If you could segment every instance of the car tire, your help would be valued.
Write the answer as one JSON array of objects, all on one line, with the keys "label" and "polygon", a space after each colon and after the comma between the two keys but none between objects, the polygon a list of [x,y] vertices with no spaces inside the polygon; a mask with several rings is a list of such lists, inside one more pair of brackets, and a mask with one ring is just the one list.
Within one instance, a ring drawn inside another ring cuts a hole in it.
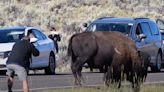
[{"label": "car tire", "polygon": [[161,61],[162,63],[161,54],[159,52],[156,57],[156,62],[155,66],[152,66],[151,68],[152,72],[160,72],[161,68]]},{"label": "car tire", "polygon": [[56,74],[55,73],[56,64],[55,59],[55,55],[51,54],[50,53],[49,60],[49,65],[45,70],[45,74],[52,75]]}]

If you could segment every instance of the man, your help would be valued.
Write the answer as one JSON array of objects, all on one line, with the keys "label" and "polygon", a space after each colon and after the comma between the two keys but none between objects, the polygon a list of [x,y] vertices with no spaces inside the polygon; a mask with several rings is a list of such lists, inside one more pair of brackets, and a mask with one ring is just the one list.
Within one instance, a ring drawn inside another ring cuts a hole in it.
[{"label": "man", "polygon": [[51,33],[50,32],[49,38],[53,40],[54,42],[54,44],[56,48],[56,52],[58,53],[59,48],[58,47],[58,43],[57,42],[61,40],[60,34],[56,31],[55,27],[51,27],[50,29]]},{"label": "man", "polygon": [[12,49],[10,56],[9,56],[6,65],[7,63],[7,73],[6,73],[8,77],[8,92],[12,92],[13,81],[14,75],[15,74],[17,74],[18,78],[22,81],[23,85],[23,92],[29,92],[28,82],[27,77],[27,72],[29,68],[30,64],[30,60],[28,59],[30,59],[32,55],[37,56],[39,55],[39,52],[31,42],[30,44],[30,34],[29,32],[28,36],[23,37],[21,41],[16,42]]}]

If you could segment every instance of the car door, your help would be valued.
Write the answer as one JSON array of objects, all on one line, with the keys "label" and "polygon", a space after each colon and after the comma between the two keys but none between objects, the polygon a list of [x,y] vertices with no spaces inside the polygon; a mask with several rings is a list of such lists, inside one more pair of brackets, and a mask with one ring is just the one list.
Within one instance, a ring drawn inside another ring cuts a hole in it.
[{"label": "car door", "polygon": [[146,35],[146,38],[142,39],[140,43],[140,50],[145,52],[149,53],[150,57],[151,55],[151,60],[153,60],[153,62],[156,58],[157,53],[158,49],[156,45],[155,47],[156,41],[156,36],[152,33],[151,28],[149,22],[141,22],[140,25],[142,31],[143,32],[141,33]]},{"label": "car door", "polygon": [[[136,33],[136,38],[137,40],[136,41],[138,49],[145,52],[149,52],[149,50],[151,47],[151,41],[152,37],[151,39],[152,35],[152,34],[149,26],[147,22],[141,22],[143,23],[138,23],[137,28],[136,26],[136,31],[135,35]],[[146,38],[140,38],[140,35],[146,35]]]},{"label": "car door", "polygon": [[136,43],[136,45],[139,50],[143,49],[142,48],[145,44],[142,38],[141,40],[139,36],[141,35],[139,34],[143,34],[143,32],[141,28],[141,24],[139,22],[134,30],[134,35],[133,33],[132,38]]},{"label": "car door", "polygon": [[48,42],[45,35],[38,30],[36,29],[34,29],[32,30],[35,36],[38,40],[37,42],[33,43],[39,51],[40,53],[41,54],[37,57],[32,57],[32,61],[31,68],[39,68],[48,66],[49,61],[48,63],[49,59],[49,54],[50,52],[48,46]]},{"label": "car door", "polygon": [[[162,54],[163,60],[164,58],[164,20],[160,19],[157,19],[156,24],[157,22],[158,27],[160,30],[160,31],[162,38],[162,48],[163,56]],[[164,64],[164,60],[163,61]]]}]

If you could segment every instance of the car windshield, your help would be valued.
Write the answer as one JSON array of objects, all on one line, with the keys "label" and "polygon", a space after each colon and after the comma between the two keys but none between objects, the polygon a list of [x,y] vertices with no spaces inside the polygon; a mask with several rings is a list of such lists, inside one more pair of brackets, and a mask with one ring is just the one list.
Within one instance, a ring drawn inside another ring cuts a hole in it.
[{"label": "car windshield", "polygon": [[0,30],[0,43],[4,43],[15,42],[19,40],[23,37],[24,31],[22,30]]},{"label": "car windshield", "polygon": [[94,31],[92,32],[97,31],[117,31],[127,34],[129,33],[131,28],[133,24],[131,23],[94,23],[92,24],[91,24],[87,30],[88,31]]}]

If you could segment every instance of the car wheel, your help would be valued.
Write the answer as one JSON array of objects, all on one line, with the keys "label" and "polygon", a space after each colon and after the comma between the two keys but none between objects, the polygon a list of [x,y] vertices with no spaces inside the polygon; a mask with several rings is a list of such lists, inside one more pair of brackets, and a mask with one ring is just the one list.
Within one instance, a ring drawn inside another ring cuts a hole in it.
[{"label": "car wheel", "polygon": [[56,64],[55,61],[55,56],[52,54],[50,54],[49,59],[49,65],[45,70],[45,74],[49,74],[54,75],[55,73]]},{"label": "car wheel", "polygon": [[161,58],[161,54],[159,52],[156,57],[156,65],[151,67],[152,71],[155,72],[159,72],[161,69],[161,60],[162,62]]}]

